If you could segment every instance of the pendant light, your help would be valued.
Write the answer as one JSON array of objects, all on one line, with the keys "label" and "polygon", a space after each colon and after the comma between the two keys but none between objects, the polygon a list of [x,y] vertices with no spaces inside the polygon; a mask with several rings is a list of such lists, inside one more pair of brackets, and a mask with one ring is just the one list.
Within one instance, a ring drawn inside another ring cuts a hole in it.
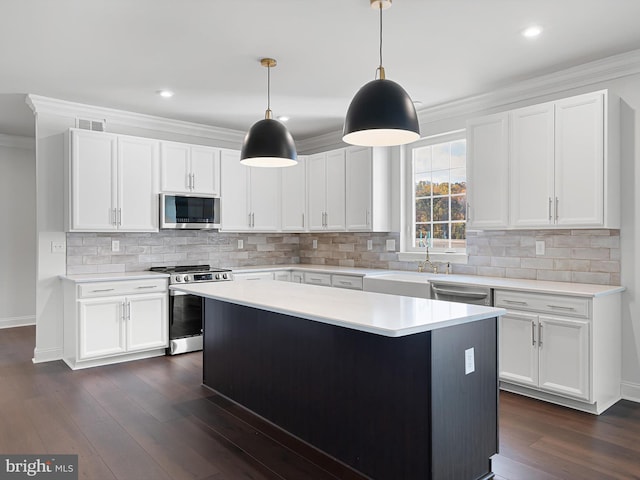
[{"label": "pendant light", "polygon": [[250,128],[244,139],[241,151],[241,163],[248,166],[257,167],[282,167],[295,165],[297,161],[297,155],[294,141],[290,133],[284,125],[273,117],[270,107],[270,69],[278,64],[273,58],[264,58],[260,60],[262,66],[267,67],[268,75],[268,104],[264,119],[257,122]]},{"label": "pendant light", "polygon": [[382,65],[382,10],[391,7],[392,0],[370,0],[371,7],[379,10],[380,19],[379,66],[376,70],[376,78],[363,86],[355,95],[348,109],[344,124],[343,141],[350,144],[364,146],[390,146],[406,144],[415,141],[420,137],[419,126],[414,104],[405,90],[398,84],[385,78],[385,71]]}]

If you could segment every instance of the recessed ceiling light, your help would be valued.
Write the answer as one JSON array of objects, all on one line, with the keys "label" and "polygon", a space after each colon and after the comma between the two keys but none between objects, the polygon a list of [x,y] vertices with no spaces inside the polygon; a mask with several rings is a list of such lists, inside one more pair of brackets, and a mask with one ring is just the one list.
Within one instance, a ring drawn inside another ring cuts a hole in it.
[{"label": "recessed ceiling light", "polygon": [[171,98],[173,95],[174,97],[174,92],[169,90],[160,90],[157,92],[161,97],[166,98]]},{"label": "recessed ceiling light", "polygon": [[281,122],[285,123],[286,122],[291,118],[287,116],[278,116],[277,119]]},{"label": "recessed ceiling light", "polygon": [[542,27],[541,27],[537,25],[532,25],[521,32],[522,36],[526,38],[535,38],[539,36],[542,32]]}]

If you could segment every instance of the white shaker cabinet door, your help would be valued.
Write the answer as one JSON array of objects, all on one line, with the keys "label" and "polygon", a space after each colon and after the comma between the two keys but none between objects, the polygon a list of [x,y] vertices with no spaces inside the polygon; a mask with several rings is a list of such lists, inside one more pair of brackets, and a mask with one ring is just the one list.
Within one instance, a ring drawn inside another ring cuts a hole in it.
[{"label": "white shaker cabinet door", "polygon": [[249,194],[250,198],[251,228],[256,231],[270,231],[272,232],[280,230],[280,207],[281,173],[279,168],[248,167],[250,170],[250,187]]},{"label": "white shaker cabinet door", "polygon": [[158,231],[159,212],[158,199],[158,142],[154,140],[134,137],[118,137],[118,210],[117,215],[119,231]]},{"label": "white shaker cabinet door", "polygon": [[298,162],[295,166],[287,167],[282,169],[282,217],[281,221],[282,225],[282,231],[295,232],[300,232],[305,231],[307,227],[306,208],[306,157],[298,156]]},{"label": "white shaker cabinet door", "polygon": [[373,175],[372,162],[372,149],[368,147],[363,148],[357,148],[347,149],[346,168],[346,228],[349,230],[357,230],[366,231],[371,230],[372,198],[372,179]]},{"label": "white shaker cabinet door", "polygon": [[147,294],[127,297],[126,326],[127,324],[127,352],[166,347],[168,343],[168,327],[167,304],[167,296],[163,293],[157,294]]},{"label": "white shaker cabinet door", "polygon": [[555,212],[554,179],[554,107],[553,102],[515,110],[510,113],[511,126],[510,137],[510,205],[511,225],[515,227],[539,227],[553,224]]},{"label": "white shaker cabinet door", "polygon": [[192,190],[193,194],[198,194],[220,196],[220,150],[208,147],[194,147],[190,148],[191,158]]},{"label": "white shaker cabinet door", "polygon": [[346,199],[345,168],[345,149],[333,151],[326,153],[326,189],[327,193],[326,200],[326,209],[325,226],[328,231],[338,231],[345,230],[346,226],[346,209],[345,205]]},{"label": "white shaker cabinet door", "polygon": [[84,359],[113,355],[124,353],[126,349],[124,319],[125,302],[124,297],[109,297],[78,301],[79,314],[78,319],[78,340],[79,346],[78,359]]},{"label": "white shaker cabinet door", "polygon": [[472,120],[467,123],[467,183],[468,187],[467,220],[469,229],[499,228],[508,227],[509,180],[508,123],[508,113],[501,113]]},{"label": "white shaker cabinet door", "polygon": [[589,322],[585,320],[577,320],[546,316],[539,316],[539,385],[541,389],[555,393],[587,400],[590,398],[590,384]]},{"label": "white shaker cabinet door", "polygon": [[188,145],[168,142],[161,142],[160,147],[161,181],[161,190],[164,192],[189,193],[191,192],[190,150]]},{"label": "white shaker cabinet door", "polygon": [[117,136],[98,132],[71,130],[71,214],[70,231],[111,231],[117,229],[116,217],[117,211]]},{"label": "white shaker cabinet door", "polygon": [[556,121],[555,174],[557,205],[557,225],[601,226],[604,222],[604,102],[602,93],[574,97],[556,102]]},{"label": "white shaker cabinet door", "polygon": [[250,230],[251,221],[250,214],[248,183],[249,167],[245,166],[240,163],[240,152],[231,150],[223,150],[221,154],[221,176],[222,180],[221,191],[221,230],[230,231],[246,231]]},{"label": "white shaker cabinet door", "polygon": [[308,204],[309,230],[315,231],[324,230],[324,223],[326,208],[326,197],[327,193],[326,180],[327,173],[325,158],[325,154],[315,154],[308,158],[307,174],[308,182]]},{"label": "white shaker cabinet door", "polygon": [[538,357],[537,334],[537,315],[510,311],[505,315],[499,318],[499,379],[533,387],[538,387]]}]

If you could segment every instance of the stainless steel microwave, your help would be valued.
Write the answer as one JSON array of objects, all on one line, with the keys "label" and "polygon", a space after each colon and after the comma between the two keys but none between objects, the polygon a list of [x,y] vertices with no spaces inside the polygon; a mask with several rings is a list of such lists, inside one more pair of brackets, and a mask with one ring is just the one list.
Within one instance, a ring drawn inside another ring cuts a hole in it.
[{"label": "stainless steel microwave", "polygon": [[160,228],[165,229],[215,229],[220,228],[220,198],[211,196],[164,193],[160,195]]}]

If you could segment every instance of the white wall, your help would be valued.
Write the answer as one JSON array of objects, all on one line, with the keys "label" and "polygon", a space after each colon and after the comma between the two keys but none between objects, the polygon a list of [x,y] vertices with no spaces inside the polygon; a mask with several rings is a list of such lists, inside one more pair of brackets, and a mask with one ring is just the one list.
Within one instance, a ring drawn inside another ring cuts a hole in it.
[{"label": "white wall", "polygon": [[36,210],[35,201],[35,154],[33,146],[33,140],[22,137],[0,135],[0,311],[0,328],[33,324],[35,320],[35,239]]}]

